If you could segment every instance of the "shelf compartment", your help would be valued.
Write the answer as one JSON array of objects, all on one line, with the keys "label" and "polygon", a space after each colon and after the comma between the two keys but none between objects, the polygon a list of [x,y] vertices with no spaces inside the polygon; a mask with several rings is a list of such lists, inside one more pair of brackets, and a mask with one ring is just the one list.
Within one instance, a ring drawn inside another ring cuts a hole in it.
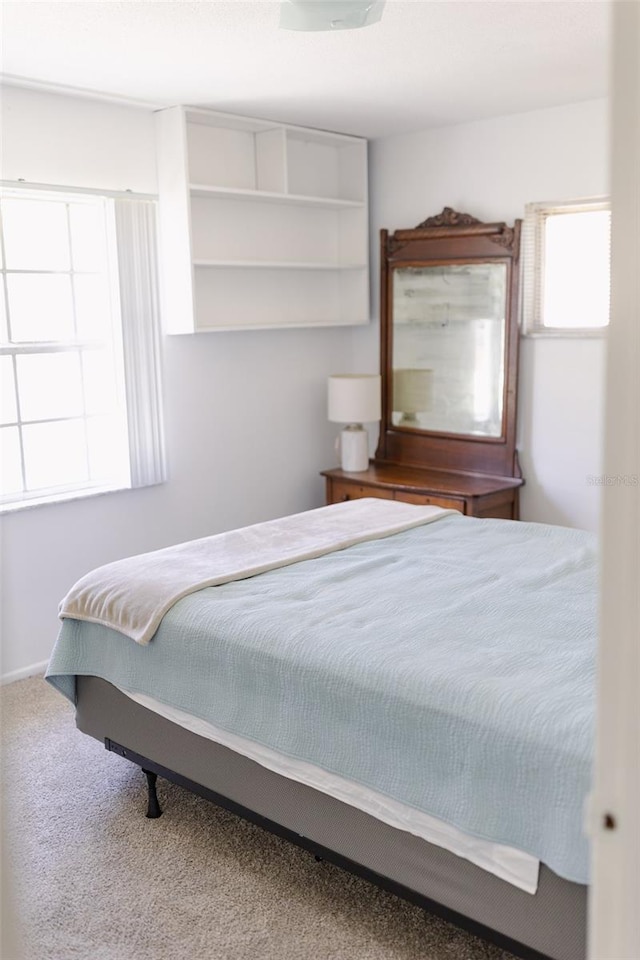
[{"label": "shelf compartment", "polygon": [[368,310],[364,309],[367,281],[366,271],[315,270],[251,267],[240,273],[234,267],[223,267],[213,270],[199,270],[195,271],[196,329],[200,331],[344,325],[356,325],[368,322]]},{"label": "shelf compartment", "polygon": [[240,202],[230,196],[216,197],[191,197],[191,247],[193,261],[229,261],[233,262],[275,260],[279,262],[334,263],[338,265],[360,263],[367,263],[368,253],[366,242],[366,211],[362,208],[334,209],[326,206],[312,207],[250,203],[246,199]]},{"label": "shelf compartment", "polygon": [[297,128],[286,128],[286,139],[287,191],[292,195],[339,199],[344,202],[362,202],[366,199],[367,183],[362,171],[366,168],[366,146],[363,142],[350,138]]},{"label": "shelf compartment", "polygon": [[234,123],[230,120],[222,121],[214,114],[208,117],[202,114],[186,112],[186,132],[189,180],[221,188],[282,193],[286,191],[286,146],[284,129],[278,124]]}]

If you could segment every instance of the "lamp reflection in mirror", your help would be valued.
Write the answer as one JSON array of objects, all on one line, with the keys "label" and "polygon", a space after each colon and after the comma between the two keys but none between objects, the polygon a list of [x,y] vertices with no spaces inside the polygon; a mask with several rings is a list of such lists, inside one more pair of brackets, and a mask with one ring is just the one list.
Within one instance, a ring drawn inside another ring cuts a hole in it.
[{"label": "lamp reflection in mirror", "polygon": [[397,422],[397,426],[418,427],[418,414],[429,410],[432,402],[433,384],[433,370],[427,369],[403,368],[405,369],[393,369],[393,412],[400,412],[400,418]]},{"label": "lamp reflection in mirror", "polygon": [[361,472],[367,470],[369,463],[368,435],[363,426],[364,423],[380,421],[381,415],[381,375],[354,374],[330,375],[328,382],[328,419],[332,422],[348,424],[341,432],[337,442],[340,451],[341,467],[345,472]]}]

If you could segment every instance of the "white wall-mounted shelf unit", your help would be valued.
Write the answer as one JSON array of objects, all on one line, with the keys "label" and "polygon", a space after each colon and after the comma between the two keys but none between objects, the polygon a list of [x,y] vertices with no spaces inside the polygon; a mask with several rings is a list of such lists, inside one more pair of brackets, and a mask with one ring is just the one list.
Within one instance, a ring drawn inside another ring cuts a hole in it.
[{"label": "white wall-mounted shelf unit", "polygon": [[367,142],[360,138],[231,115],[203,109],[179,106],[158,111],[157,122],[164,329],[171,333],[298,326],[356,325],[369,321],[367,170]]}]

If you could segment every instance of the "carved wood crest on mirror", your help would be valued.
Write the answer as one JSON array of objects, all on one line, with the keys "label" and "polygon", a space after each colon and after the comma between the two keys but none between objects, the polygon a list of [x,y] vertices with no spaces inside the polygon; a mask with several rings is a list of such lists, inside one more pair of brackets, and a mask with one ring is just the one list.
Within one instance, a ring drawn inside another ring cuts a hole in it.
[{"label": "carved wood crest on mirror", "polygon": [[388,462],[432,469],[517,478],[521,477],[515,445],[518,347],[517,305],[520,234],[521,223],[485,223],[445,206],[443,212],[422,222],[416,228],[381,232],[381,360],[383,412],[376,462]]}]

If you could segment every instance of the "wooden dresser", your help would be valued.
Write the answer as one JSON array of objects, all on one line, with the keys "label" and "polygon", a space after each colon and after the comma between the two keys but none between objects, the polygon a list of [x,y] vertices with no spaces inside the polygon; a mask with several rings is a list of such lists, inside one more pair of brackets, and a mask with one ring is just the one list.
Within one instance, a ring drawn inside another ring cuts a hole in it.
[{"label": "wooden dresser", "polygon": [[500,477],[392,464],[372,462],[366,472],[348,473],[340,469],[332,469],[321,472],[326,479],[326,503],[334,503],[357,498],[372,497],[398,500],[418,504],[430,504],[446,508],[455,509],[468,516],[500,518],[517,520],[519,516],[519,488],[523,482],[520,478]]},{"label": "wooden dresser", "polygon": [[324,470],[328,503],[357,498],[375,497],[456,509],[467,516],[519,520],[519,489],[523,483],[516,446],[516,419],[518,348],[518,296],[520,223],[486,223],[448,207],[413,228],[380,233],[380,334],[381,418],[379,438],[374,459],[362,473],[334,469]]}]

